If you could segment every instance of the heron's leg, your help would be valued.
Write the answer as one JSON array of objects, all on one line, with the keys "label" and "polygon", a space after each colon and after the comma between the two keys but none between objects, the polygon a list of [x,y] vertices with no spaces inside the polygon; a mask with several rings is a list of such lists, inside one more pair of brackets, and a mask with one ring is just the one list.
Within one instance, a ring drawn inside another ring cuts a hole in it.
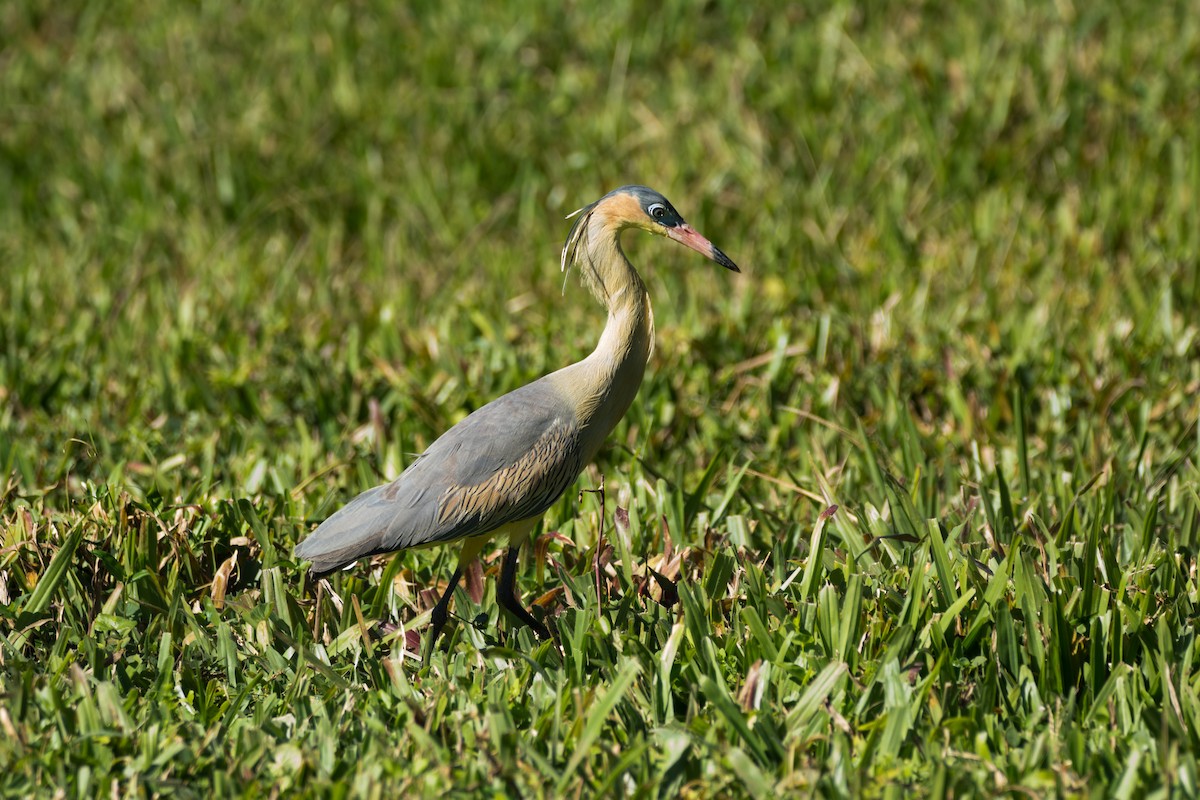
[{"label": "heron's leg", "polygon": [[544,624],[536,619],[530,612],[523,607],[515,595],[515,572],[519,550],[519,546],[510,546],[506,553],[497,588],[497,599],[499,604],[532,629],[540,639],[550,639],[550,633]]},{"label": "heron's leg", "polygon": [[451,576],[446,590],[435,606],[431,613],[431,620],[432,628],[430,634],[430,646],[435,643],[448,618],[448,607],[455,589],[461,577],[462,570],[461,563]]},{"label": "heron's leg", "polygon": [[448,618],[449,604],[455,589],[465,570],[477,556],[490,537],[485,535],[466,539],[460,552],[457,566],[444,593],[431,612],[431,623],[432,627],[429,645],[431,649]]}]

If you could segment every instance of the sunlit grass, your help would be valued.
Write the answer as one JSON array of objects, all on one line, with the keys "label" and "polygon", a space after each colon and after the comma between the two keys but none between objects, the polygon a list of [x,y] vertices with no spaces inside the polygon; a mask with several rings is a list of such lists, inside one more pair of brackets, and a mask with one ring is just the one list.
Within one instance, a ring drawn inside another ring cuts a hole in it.
[{"label": "sunlit grass", "polygon": [[[1188,4],[988,5],[762,10],[731,3],[607,7],[374,4],[291,6],[10,2],[0,12],[0,680],[0,794],[234,794],[756,796],[1191,795],[1197,791],[1196,558],[1199,531],[1200,29]],[[630,181],[655,186],[745,270],[734,277],[678,247],[629,235],[626,245],[653,295],[658,344],[639,398],[577,490],[554,507],[521,573],[521,593],[554,616],[562,648],[513,629],[494,604],[495,553],[457,593],[449,637],[424,666],[405,649],[453,568],[453,551],[433,549],[366,563],[319,590],[290,558],[293,545],[349,497],[397,473],[439,433],[481,404],[591,350],[603,312],[556,268],[568,212]],[[601,602],[592,570],[602,525],[608,547]]]}]

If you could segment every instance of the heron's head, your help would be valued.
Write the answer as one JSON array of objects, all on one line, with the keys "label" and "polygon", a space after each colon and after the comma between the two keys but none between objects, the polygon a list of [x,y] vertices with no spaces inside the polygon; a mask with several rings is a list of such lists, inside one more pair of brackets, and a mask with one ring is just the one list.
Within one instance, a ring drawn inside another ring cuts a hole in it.
[{"label": "heron's head", "polygon": [[665,197],[655,190],[639,185],[628,185],[614,190],[595,203],[577,211],[572,216],[578,216],[566,241],[563,253],[564,269],[574,256],[574,251],[592,223],[597,221],[605,228],[617,232],[631,228],[641,229],[657,235],[665,236],[696,251],[729,270],[741,272],[735,263],[719,249],[687,223]]}]

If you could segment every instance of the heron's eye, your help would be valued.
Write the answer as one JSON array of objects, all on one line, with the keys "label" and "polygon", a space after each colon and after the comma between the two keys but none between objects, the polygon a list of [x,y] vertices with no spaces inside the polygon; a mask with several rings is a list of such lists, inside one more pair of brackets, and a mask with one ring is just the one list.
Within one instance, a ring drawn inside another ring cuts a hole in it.
[{"label": "heron's eye", "polygon": [[649,214],[656,220],[660,220],[666,216],[666,209],[664,205],[656,203],[649,206],[648,209]]}]

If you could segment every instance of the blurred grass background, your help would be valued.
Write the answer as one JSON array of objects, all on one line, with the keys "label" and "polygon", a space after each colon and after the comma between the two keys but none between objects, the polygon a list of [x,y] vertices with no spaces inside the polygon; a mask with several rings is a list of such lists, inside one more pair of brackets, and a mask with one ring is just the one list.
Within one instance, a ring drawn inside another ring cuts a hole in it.
[{"label": "blurred grass background", "polygon": [[[1200,19],[1191,3],[735,4],[381,4],[54,3],[18,0],[0,7],[0,565],[3,790],[95,793],[472,791],[735,794],[798,789],[828,794],[1193,791],[1200,706],[1192,673],[1197,497],[1200,259]],[[551,557],[566,568],[527,570],[527,594],[579,578],[560,620],[566,654],[524,643],[507,652],[492,602],[458,592],[460,615],[491,614],[482,632],[468,627],[424,674],[365,632],[417,620],[451,556],[430,550],[337,579],[343,608],[312,609],[313,592],[287,558],[295,541],[351,495],[395,474],[441,431],[484,402],[591,350],[602,313],[556,266],[568,212],[632,181],[657,188],[745,271],[732,278],[683,250],[629,236],[626,247],[655,298],[658,346],[639,399],[580,488],[606,481],[610,503],[632,514],[608,607],[598,612],[586,579],[601,509],[570,494],[547,516]],[[666,537],[690,554],[678,568],[686,625],[633,590],[644,563],[671,552]],[[814,535],[821,510],[842,509]]]}]

